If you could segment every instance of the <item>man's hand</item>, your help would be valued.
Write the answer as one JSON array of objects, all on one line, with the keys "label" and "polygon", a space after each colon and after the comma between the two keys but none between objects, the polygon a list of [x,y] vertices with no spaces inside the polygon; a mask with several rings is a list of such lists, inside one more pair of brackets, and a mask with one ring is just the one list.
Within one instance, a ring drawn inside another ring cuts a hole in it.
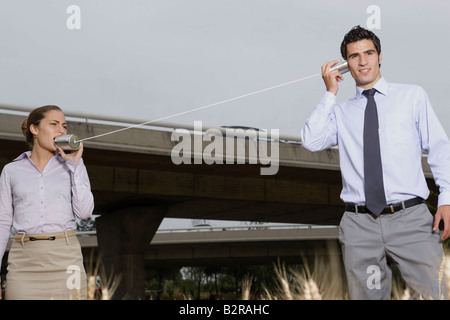
[{"label": "man's hand", "polygon": [[330,72],[330,68],[337,64],[340,60],[336,60],[325,63],[321,68],[322,72],[322,77],[324,81],[326,88],[326,90],[334,94],[335,96],[337,93],[339,88],[338,83],[344,80],[343,76],[338,70],[334,70]]},{"label": "man's hand", "polygon": [[441,220],[442,220],[444,224],[444,229],[441,238],[443,241],[450,237],[450,205],[443,205],[438,208],[436,213],[435,215],[434,222],[433,231],[437,231],[439,228],[439,224]]}]

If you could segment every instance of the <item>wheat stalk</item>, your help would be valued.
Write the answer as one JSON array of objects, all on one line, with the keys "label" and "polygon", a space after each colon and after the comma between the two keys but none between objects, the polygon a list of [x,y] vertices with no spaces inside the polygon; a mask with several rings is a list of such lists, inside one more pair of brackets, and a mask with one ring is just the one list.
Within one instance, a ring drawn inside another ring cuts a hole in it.
[{"label": "wheat stalk", "polygon": [[447,294],[449,294],[450,296],[450,256],[448,253],[445,258],[444,276],[445,282],[445,289],[447,290]]},{"label": "wheat stalk", "polygon": [[251,288],[253,278],[254,277],[246,275],[242,281],[242,300],[250,300],[250,296]]},{"label": "wheat stalk", "polygon": [[[96,300],[95,293],[97,288],[96,279],[100,274],[101,297],[99,298],[102,300],[110,300],[118,286],[121,278],[120,276],[112,277],[108,278],[104,269],[100,262],[100,259],[94,259],[94,250],[91,253],[87,270],[87,300]],[[94,268],[93,264],[94,260],[96,263]]]}]

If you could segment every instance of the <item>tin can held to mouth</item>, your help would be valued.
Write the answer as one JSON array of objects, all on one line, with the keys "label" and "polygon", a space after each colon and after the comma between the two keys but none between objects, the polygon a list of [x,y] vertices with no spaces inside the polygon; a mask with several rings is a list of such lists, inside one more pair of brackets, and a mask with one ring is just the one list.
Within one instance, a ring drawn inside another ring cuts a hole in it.
[{"label": "tin can held to mouth", "polygon": [[66,134],[68,135],[63,135],[56,138],[54,140],[55,145],[60,147],[64,150],[76,150],[80,148],[81,142],[76,135],[72,134]]},{"label": "tin can held to mouth", "polygon": [[337,70],[342,74],[343,74],[349,71],[348,65],[347,61],[343,60],[343,61],[337,63],[337,64],[330,68],[330,71]]}]

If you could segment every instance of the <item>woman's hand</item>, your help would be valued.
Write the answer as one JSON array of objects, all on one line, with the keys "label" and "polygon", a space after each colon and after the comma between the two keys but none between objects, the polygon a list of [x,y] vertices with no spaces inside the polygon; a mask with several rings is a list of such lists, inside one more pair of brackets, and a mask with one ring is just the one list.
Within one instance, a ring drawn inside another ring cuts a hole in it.
[{"label": "woman's hand", "polygon": [[67,161],[71,159],[72,159],[76,166],[78,162],[81,159],[83,151],[83,144],[81,141],[80,146],[77,150],[73,150],[69,153],[65,153],[63,149],[57,145],[56,148],[61,155],[64,160]]}]

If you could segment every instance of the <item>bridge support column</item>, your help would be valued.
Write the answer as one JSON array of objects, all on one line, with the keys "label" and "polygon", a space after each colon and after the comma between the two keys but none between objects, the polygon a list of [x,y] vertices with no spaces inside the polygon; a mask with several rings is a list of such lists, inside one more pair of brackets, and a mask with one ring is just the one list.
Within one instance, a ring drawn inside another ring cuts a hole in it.
[{"label": "bridge support column", "polygon": [[153,206],[151,207],[134,207],[118,210],[113,212],[107,213],[96,219],[96,224],[98,244],[102,265],[106,274],[107,279],[101,279],[105,281],[110,281],[113,285],[115,280],[117,284],[116,289],[110,299],[145,299],[145,279],[144,254],[167,211],[169,207],[161,206]]}]

